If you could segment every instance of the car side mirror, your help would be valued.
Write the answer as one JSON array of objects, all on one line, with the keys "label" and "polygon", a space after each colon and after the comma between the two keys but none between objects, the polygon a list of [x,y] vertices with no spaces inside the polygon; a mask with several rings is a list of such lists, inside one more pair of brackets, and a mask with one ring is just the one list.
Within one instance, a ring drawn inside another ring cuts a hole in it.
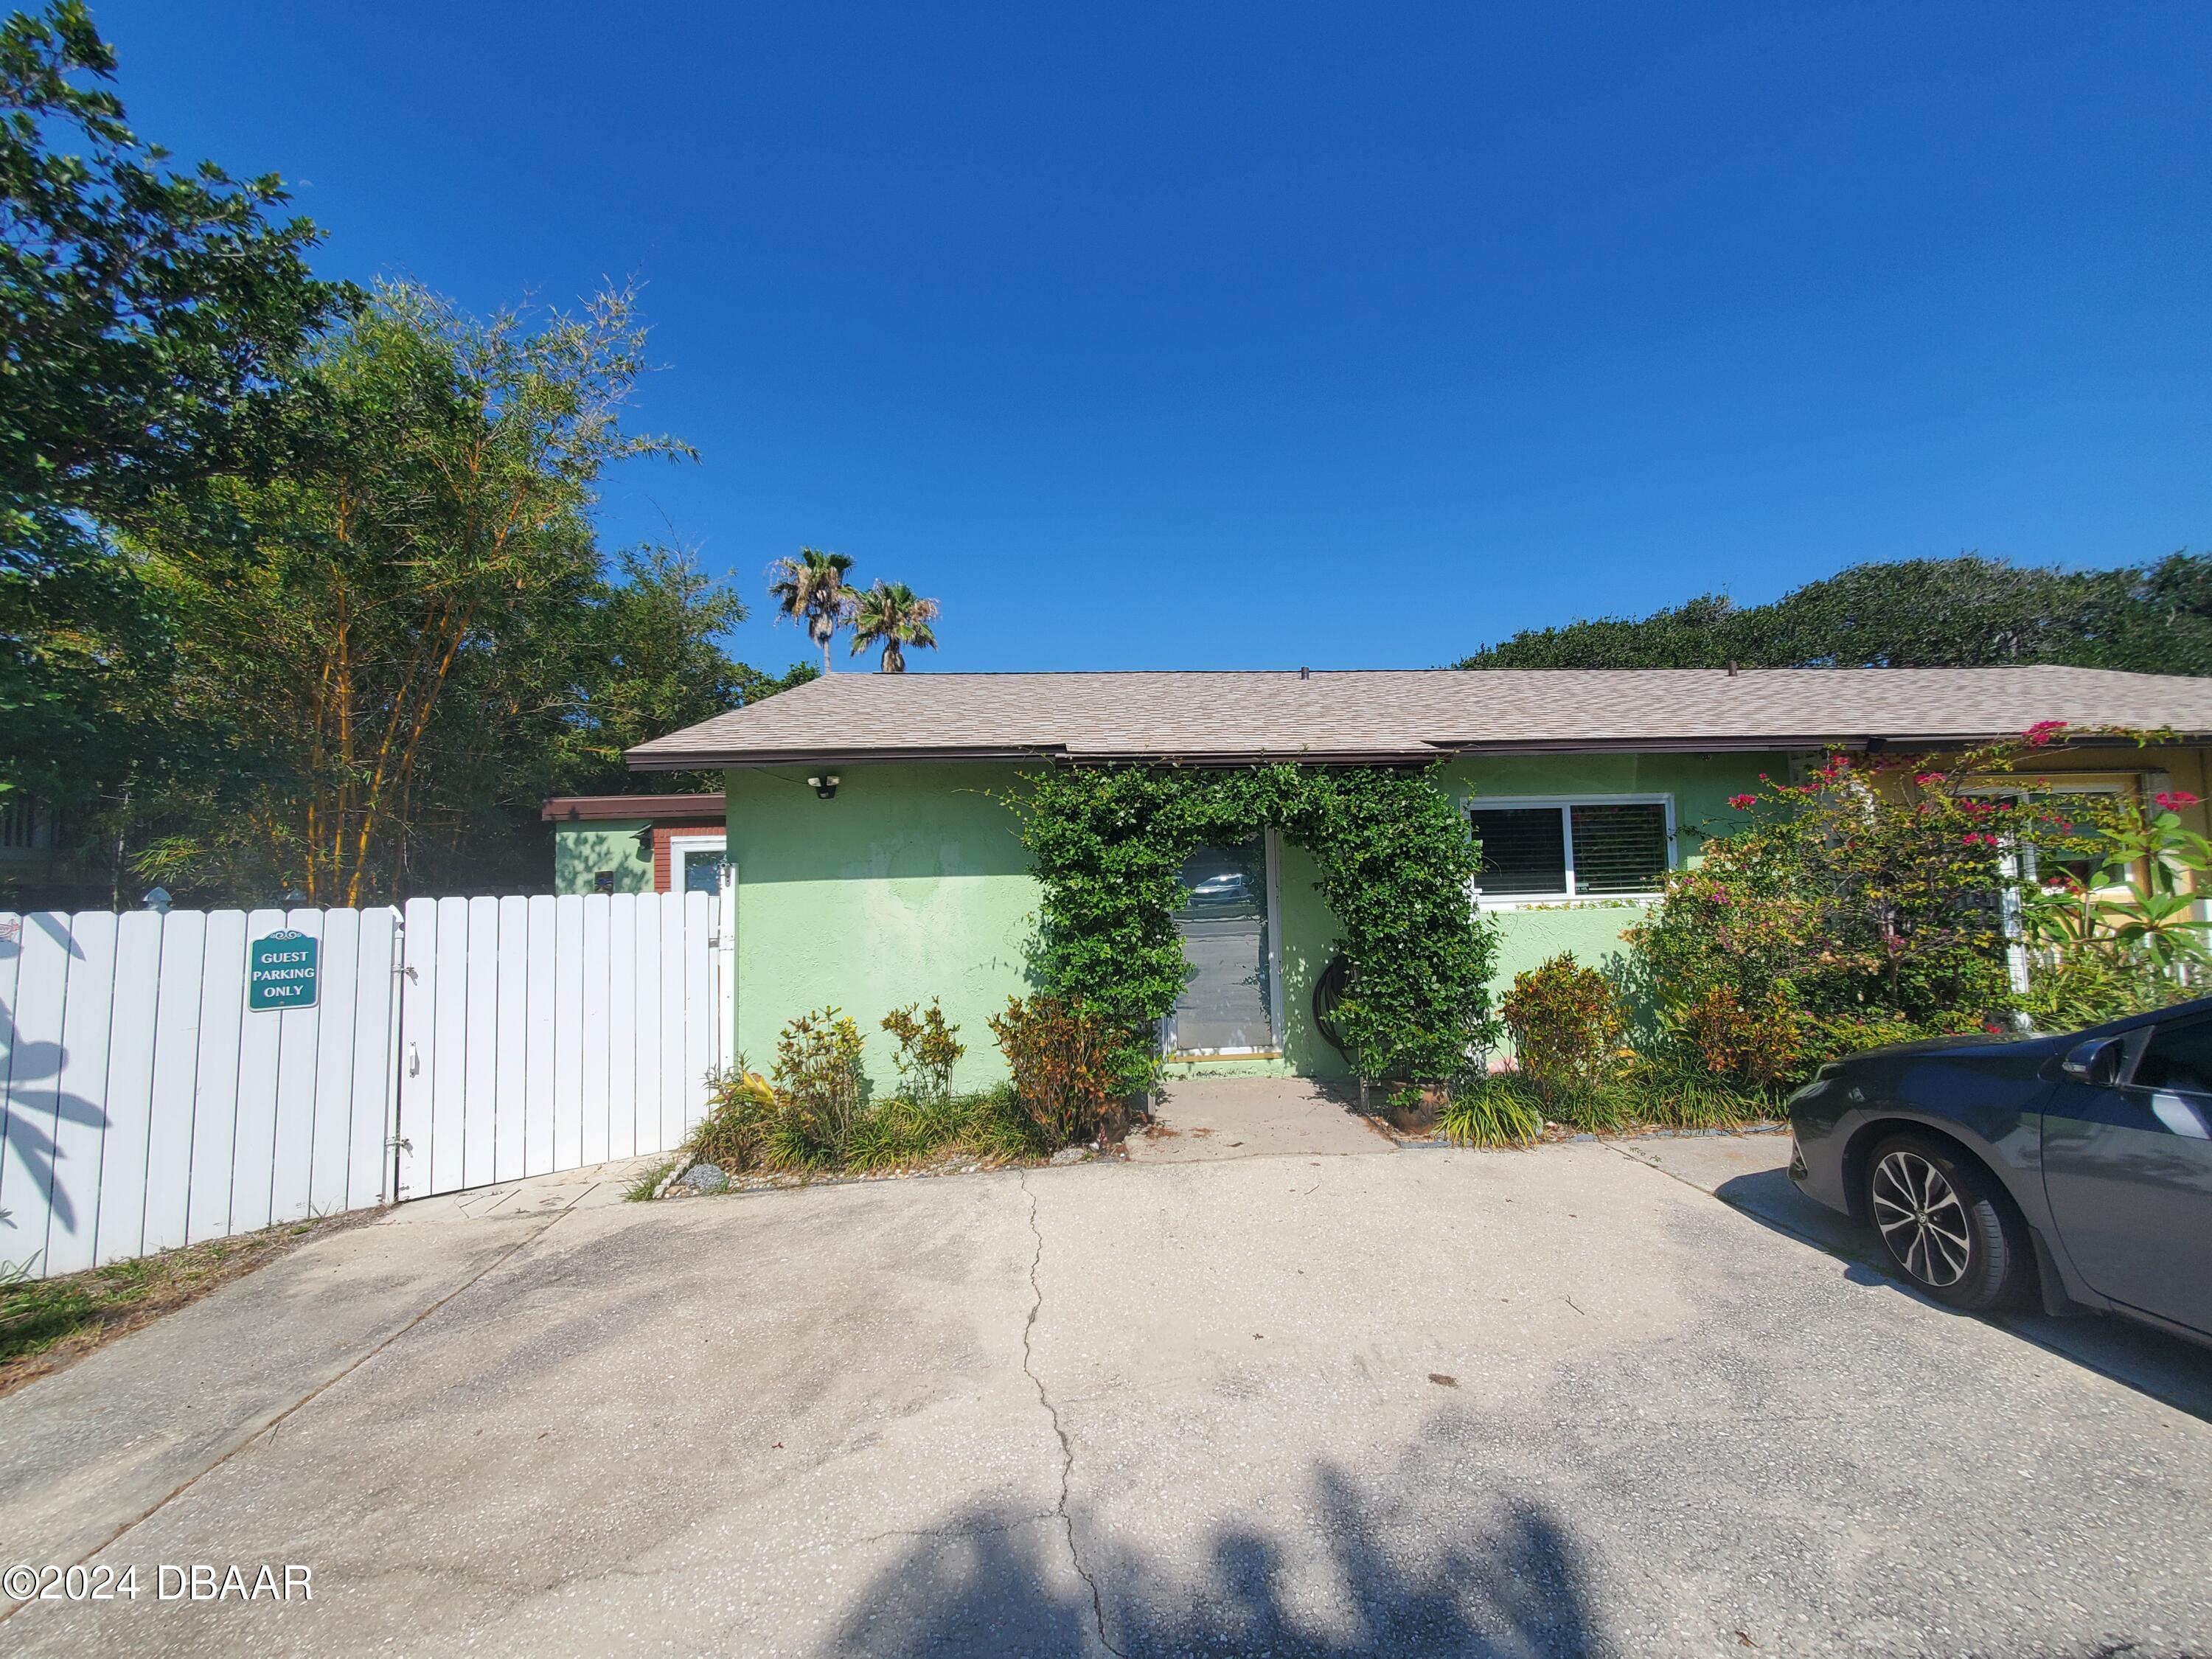
[{"label": "car side mirror", "polygon": [[2067,1053],[2060,1065],[2066,1076],[2078,1082],[2096,1086],[2110,1085],[2118,1077],[2123,1047],[2119,1039],[2111,1038],[2084,1041]]}]

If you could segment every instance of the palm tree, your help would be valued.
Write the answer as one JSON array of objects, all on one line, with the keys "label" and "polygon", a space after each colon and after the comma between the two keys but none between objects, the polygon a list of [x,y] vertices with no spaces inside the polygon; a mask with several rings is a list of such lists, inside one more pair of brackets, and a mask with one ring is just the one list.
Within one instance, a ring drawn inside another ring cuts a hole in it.
[{"label": "palm tree", "polygon": [[880,672],[890,673],[905,672],[904,646],[933,649],[937,644],[931,624],[941,614],[938,600],[917,597],[906,584],[878,581],[859,598],[853,614],[854,631],[852,650],[854,654],[879,641],[884,647]]},{"label": "palm tree", "polygon": [[802,548],[797,558],[779,558],[769,567],[771,596],[777,601],[779,612],[801,625],[823,652],[825,673],[831,672],[830,646],[836,629],[852,621],[856,594],[844,579],[854,562],[848,556]]}]

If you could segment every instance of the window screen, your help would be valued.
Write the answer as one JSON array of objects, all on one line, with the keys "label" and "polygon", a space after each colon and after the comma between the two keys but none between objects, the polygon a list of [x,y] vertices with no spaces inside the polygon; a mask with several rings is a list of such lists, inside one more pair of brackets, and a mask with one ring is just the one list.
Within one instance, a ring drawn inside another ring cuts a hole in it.
[{"label": "window screen", "polygon": [[1648,892],[1658,890],[1668,861],[1664,806],[1656,803],[1575,805],[1571,811],[1577,894],[1596,895]]},{"label": "window screen", "polygon": [[1201,846],[1188,856],[1179,875],[1186,902],[1175,918],[1190,975],[1172,1012],[1168,1031],[1171,1052],[1267,1051],[1275,1047],[1264,840],[1256,835],[1237,847]]},{"label": "window screen", "polygon": [[1473,831],[1480,846],[1481,869],[1476,878],[1480,892],[1490,897],[1535,894],[1557,895],[1565,892],[1566,868],[1564,814],[1555,807],[1535,808],[1477,808],[1471,812]]}]

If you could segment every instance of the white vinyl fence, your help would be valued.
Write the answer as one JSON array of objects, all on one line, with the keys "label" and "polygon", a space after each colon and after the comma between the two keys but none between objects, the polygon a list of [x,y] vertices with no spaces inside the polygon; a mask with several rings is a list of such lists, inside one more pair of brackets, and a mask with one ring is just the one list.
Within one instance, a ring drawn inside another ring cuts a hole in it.
[{"label": "white vinyl fence", "polygon": [[[42,1277],[377,1201],[386,1196],[397,911],[270,911],[35,913],[0,918],[0,1038],[4,1038],[5,1150],[0,1156],[0,1264],[25,1265]],[[247,943],[288,928],[319,940],[320,995],[313,1007],[247,1012]]]},{"label": "white vinyl fence", "polygon": [[[0,914],[0,1265],[46,1277],[319,1214],[673,1149],[698,1117],[725,1042],[727,971],[716,935],[717,899],[697,893],[418,900],[405,909]],[[316,942],[313,1006],[263,1006],[294,993],[248,984],[252,947],[291,933]]]},{"label": "white vinyl fence", "polygon": [[398,1197],[410,1199],[675,1149],[705,1109],[708,1075],[719,1065],[727,1002],[715,935],[718,900],[696,893],[412,900],[405,906],[406,963],[403,992]]}]

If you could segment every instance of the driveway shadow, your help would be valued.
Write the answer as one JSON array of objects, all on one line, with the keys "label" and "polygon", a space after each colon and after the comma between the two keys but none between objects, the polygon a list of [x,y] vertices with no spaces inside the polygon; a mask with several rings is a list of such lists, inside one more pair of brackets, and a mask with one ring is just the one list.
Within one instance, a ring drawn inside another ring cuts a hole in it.
[{"label": "driveway shadow", "polygon": [[1004,1651],[1034,1656],[1108,1652],[1127,1656],[1230,1653],[1348,1659],[1356,1655],[1576,1656],[1607,1649],[1589,1612],[1589,1573],[1567,1529],[1541,1506],[1503,1505],[1495,1522],[1478,1534],[1443,1540],[1415,1555],[1401,1529],[1389,1528],[1339,1469],[1322,1463],[1315,1471],[1315,1511],[1304,1529],[1327,1540],[1328,1583],[1314,1584],[1310,1561],[1296,1593],[1285,1546],[1255,1524],[1225,1527],[1210,1539],[1195,1576],[1184,1556],[1160,1562],[1117,1539],[1097,1561],[1085,1527],[1075,1527],[1090,1593],[1053,1593],[1047,1585],[1068,1583],[1069,1534],[1062,1516],[969,1512],[919,1541],[872,1582],[833,1642],[833,1651],[895,1656]]},{"label": "driveway shadow", "polygon": [[[1982,1317],[2018,1337],[2190,1414],[2212,1422],[2212,1351],[2120,1317],[2094,1315],[2054,1317],[2045,1314],[2017,1312]],[[1735,1176],[1713,1188],[1714,1196],[1760,1224],[1848,1262],[1852,1282],[1881,1286],[1942,1308],[1892,1274],[1872,1237],[1849,1219],[1800,1194],[1783,1169]]]}]

